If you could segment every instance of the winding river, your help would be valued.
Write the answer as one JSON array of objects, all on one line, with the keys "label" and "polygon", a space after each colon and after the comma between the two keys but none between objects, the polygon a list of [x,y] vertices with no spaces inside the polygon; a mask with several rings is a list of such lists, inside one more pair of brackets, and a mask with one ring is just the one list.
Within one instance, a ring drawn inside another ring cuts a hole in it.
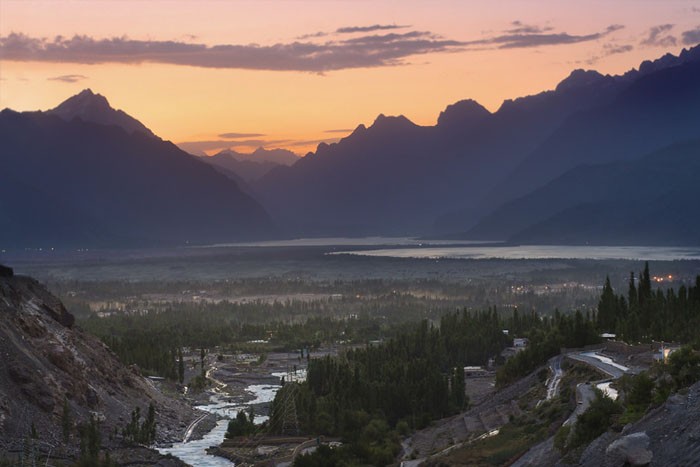
[{"label": "winding river", "polygon": [[[241,410],[246,410],[251,405],[267,402],[271,402],[280,386],[276,385],[258,385],[249,385],[246,390],[253,395],[254,399],[246,403],[238,404],[227,402],[223,396],[215,394],[210,397],[211,404],[196,406],[200,410],[215,414],[224,418],[218,421],[215,427],[201,439],[173,444],[172,448],[157,448],[163,454],[170,454],[193,466],[200,467],[211,467],[234,466],[234,463],[224,458],[207,454],[206,449],[222,442],[230,419],[234,417]],[[262,423],[267,420],[268,416],[255,416],[255,423]]]},{"label": "winding river", "polygon": [[[228,402],[226,397],[220,393],[216,393],[210,396],[210,404],[197,406],[195,408],[223,417],[210,432],[200,439],[177,443],[167,448],[157,448],[163,454],[170,454],[193,466],[200,467],[213,467],[234,466],[234,463],[224,458],[207,454],[206,449],[212,446],[218,445],[223,441],[227,428],[229,420],[235,417],[240,410],[246,410],[252,405],[272,402],[281,385],[277,384],[253,384],[246,387],[246,391],[250,393],[254,398],[246,403],[234,403]],[[302,369],[291,375],[283,372],[270,374],[278,379],[284,376],[291,381],[303,381],[306,376],[306,371]],[[255,423],[259,424],[268,420],[268,416],[255,416]]]}]

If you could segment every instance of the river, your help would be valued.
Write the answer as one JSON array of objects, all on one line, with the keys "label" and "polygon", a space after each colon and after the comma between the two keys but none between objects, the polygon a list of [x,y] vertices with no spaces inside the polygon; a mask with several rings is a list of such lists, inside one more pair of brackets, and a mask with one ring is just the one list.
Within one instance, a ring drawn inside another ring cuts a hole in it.
[{"label": "river", "polygon": [[[215,414],[225,418],[218,421],[215,427],[201,439],[186,442],[176,443],[171,447],[157,449],[163,454],[170,454],[195,467],[229,467],[236,464],[224,458],[207,454],[206,449],[222,442],[230,419],[234,417],[241,410],[247,410],[250,405],[271,402],[280,386],[267,384],[249,385],[246,389],[255,398],[251,401],[241,404],[228,403],[225,397],[219,394],[213,394],[210,398],[211,404],[195,407],[201,410]],[[255,416],[255,423],[260,424],[267,420],[268,416]]]}]

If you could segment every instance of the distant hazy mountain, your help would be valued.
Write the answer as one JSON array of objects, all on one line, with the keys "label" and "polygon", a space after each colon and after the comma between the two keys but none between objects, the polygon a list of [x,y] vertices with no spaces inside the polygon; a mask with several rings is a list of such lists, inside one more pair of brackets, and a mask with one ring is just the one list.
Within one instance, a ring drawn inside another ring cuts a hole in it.
[{"label": "distant hazy mountain", "polygon": [[234,151],[221,151],[224,153],[228,152],[233,158],[239,161],[249,161],[259,163],[268,162],[280,165],[292,165],[299,160],[298,156],[290,150],[277,148],[269,150],[259,146],[253,153],[241,153]]},{"label": "distant hazy mountain", "polygon": [[569,169],[582,164],[602,163],[633,158],[676,142],[700,136],[700,55],[697,60],[641,75],[609,103],[571,116],[545,141],[520,164],[503,183],[497,186],[488,200],[491,205],[523,195]]},{"label": "distant hazy mountain", "polygon": [[700,219],[697,215],[700,198],[700,139],[689,142],[675,144],[641,158],[614,163],[576,167],[532,193],[505,205],[488,216],[468,234],[475,238],[499,238],[524,243],[610,244],[700,244]]},{"label": "distant hazy mountain", "polygon": [[553,90],[503,103],[498,112],[490,113],[476,102],[468,100],[449,106],[440,116],[435,126],[425,127],[417,126],[404,117],[379,116],[371,126],[360,125],[351,135],[332,145],[323,144],[291,167],[277,167],[254,184],[255,192],[274,217],[296,234],[399,234],[464,231],[501,204],[531,191],[567,170],[581,164],[623,160],[697,135],[699,106],[697,97],[700,84],[697,74],[700,50],[695,48],[676,57],[669,55],[620,76],[605,76],[593,71],[576,70]]},{"label": "distant hazy mountain", "polygon": [[149,129],[140,122],[122,111],[113,109],[103,95],[93,93],[91,89],[86,89],[76,95],[71,97],[53,109],[46,111],[46,113],[59,116],[64,120],[69,121],[78,118],[84,121],[92,122],[107,125],[113,125],[121,127],[129,133],[136,131],[152,136],[156,136]]},{"label": "distant hazy mountain", "polygon": [[267,150],[262,147],[250,154],[239,153],[231,150],[224,150],[212,156],[201,156],[201,160],[214,166],[225,169],[222,173],[234,179],[237,177],[247,182],[251,182],[260,178],[279,165],[288,166],[299,160],[299,157],[292,152],[284,149],[279,149]]},{"label": "distant hazy mountain", "polygon": [[[271,234],[271,223],[264,209],[233,182],[207,165],[168,142],[141,131],[128,132],[119,125],[104,125],[77,118],[66,120],[50,113],[34,112],[18,113],[7,109],[0,112],[0,138],[2,142],[0,181],[0,247],[108,246],[125,245],[174,244],[228,241]],[[93,95],[95,101],[103,99]],[[86,97],[85,92],[77,97]]]}]

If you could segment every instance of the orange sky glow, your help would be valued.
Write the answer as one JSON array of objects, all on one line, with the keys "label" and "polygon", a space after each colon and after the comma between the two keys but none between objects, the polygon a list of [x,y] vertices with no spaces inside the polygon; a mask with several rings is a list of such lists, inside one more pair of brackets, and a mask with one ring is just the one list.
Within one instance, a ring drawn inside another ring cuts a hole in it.
[{"label": "orange sky glow", "polygon": [[586,1],[362,1],[259,1],[63,1],[1,0],[0,5],[0,107],[21,110],[49,109],[86,87],[106,96],[112,105],[131,114],[163,138],[178,143],[190,152],[213,151],[229,147],[246,153],[258,146],[287,148],[301,155],[315,148],[319,141],[336,141],[361,123],[370,125],[378,114],[403,115],[421,125],[434,125],[440,110],[461,99],[472,98],[494,112],[504,100],[551,89],[577,67],[616,75],[667,52],[675,53],[700,41],[700,1],[646,0]]}]

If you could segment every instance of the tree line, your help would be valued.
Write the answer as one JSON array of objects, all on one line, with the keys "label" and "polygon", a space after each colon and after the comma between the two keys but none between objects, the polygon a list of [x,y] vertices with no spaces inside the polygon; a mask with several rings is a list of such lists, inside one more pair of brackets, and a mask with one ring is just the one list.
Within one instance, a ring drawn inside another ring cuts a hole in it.
[{"label": "tree line", "polygon": [[634,273],[630,273],[627,294],[616,294],[607,278],[598,304],[597,319],[598,329],[603,332],[611,332],[628,342],[648,342],[652,340],[677,341],[688,343],[700,343],[697,331],[700,327],[700,276],[696,276],[695,285],[688,286],[681,284],[676,291],[672,288],[652,290],[651,279],[648,262],[636,280]]}]

